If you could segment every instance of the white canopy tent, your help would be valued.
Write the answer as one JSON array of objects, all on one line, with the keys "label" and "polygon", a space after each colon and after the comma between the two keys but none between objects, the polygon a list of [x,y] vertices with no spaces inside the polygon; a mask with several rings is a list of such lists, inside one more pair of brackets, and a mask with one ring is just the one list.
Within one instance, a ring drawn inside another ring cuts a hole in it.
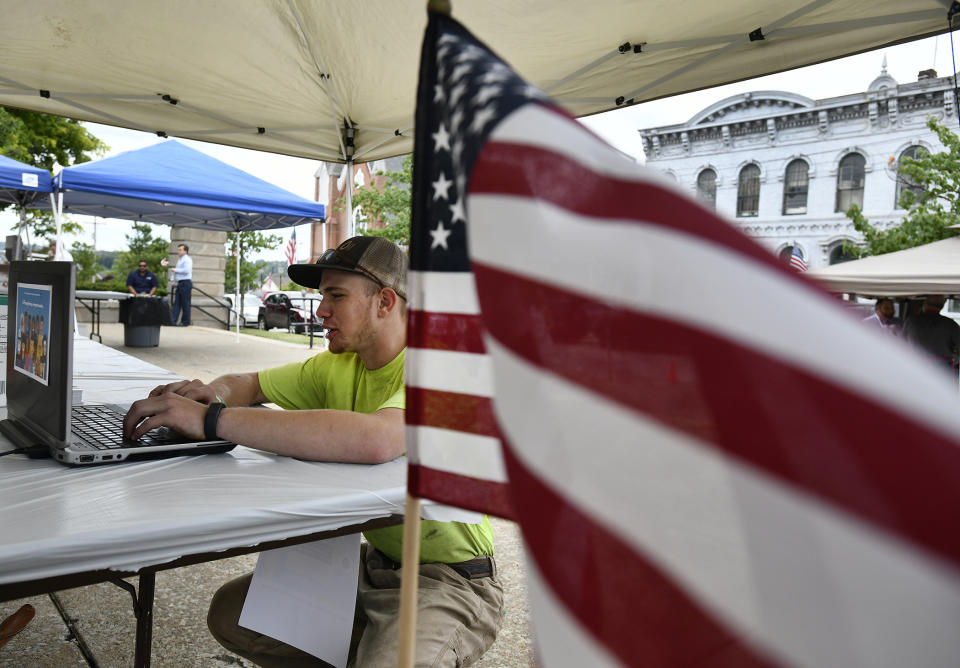
[{"label": "white canopy tent", "polygon": [[865,296],[883,296],[894,297],[930,294],[951,295],[960,295],[960,237],[953,237],[939,241],[909,249],[848,262],[808,271],[807,275],[831,292],[840,293],[853,293]]},{"label": "white canopy tent", "polygon": [[[0,28],[0,104],[151,132],[335,162],[368,161],[411,152],[419,52],[426,20],[425,0],[377,0],[369,2],[326,0],[264,0],[256,2],[168,0],[161,5],[123,0],[36,0],[28,3],[6,3]],[[489,0],[453,2],[453,15],[507,60],[524,78],[541,87],[577,117],[634,103],[794,68],[946,31],[951,0],[806,0],[688,0],[682,3],[657,0]]]}]

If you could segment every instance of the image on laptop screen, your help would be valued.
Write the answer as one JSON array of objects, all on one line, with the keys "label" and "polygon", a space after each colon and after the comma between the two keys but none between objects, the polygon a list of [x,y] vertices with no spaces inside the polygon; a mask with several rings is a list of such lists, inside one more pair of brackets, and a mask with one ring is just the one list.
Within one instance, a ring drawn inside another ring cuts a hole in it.
[{"label": "image on laptop screen", "polygon": [[15,345],[14,370],[33,378],[44,385],[48,385],[48,356],[51,313],[51,297],[52,287],[48,285],[20,283],[12,300],[15,306]]}]

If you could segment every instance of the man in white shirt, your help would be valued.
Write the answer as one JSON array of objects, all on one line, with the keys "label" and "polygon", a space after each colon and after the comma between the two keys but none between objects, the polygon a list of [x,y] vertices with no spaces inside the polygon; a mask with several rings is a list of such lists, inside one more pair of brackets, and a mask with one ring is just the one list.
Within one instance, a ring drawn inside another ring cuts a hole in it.
[{"label": "man in white shirt", "polygon": [[882,297],[877,299],[874,308],[874,314],[863,319],[864,322],[883,331],[893,334],[899,334],[899,323],[894,319],[895,309],[892,299]]},{"label": "man in white shirt", "polygon": [[[188,246],[180,243],[177,248],[179,259],[176,266],[172,270],[175,286],[175,295],[172,316],[172,323],[178,326],[190,326],[190,316],[192,285],[192,260],[188,254]],[[182,318],[177,322],[182,310]]]}]

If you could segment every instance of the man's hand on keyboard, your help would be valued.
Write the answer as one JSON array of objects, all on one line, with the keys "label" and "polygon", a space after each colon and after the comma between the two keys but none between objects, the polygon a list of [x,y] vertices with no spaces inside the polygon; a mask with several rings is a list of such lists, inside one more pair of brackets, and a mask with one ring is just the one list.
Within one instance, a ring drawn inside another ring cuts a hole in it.
[{"label": "man's hand on keyboard", "polygon": [[149,396],[153,397],[168,393],[174,393],[204,404],[209,404],[220,400],[217,393],[213,387],[195,379],[191,381],[181,381],[156,387],[150,392]]},{"label": "man's hand on keyboard", "polygon": [[189,438],[200,439],[204,437],[204,419],[207,406],[173,391],[168,391],[134,402],[124,418],[124,436],[135,440],[152,429],[163,426],[169,427]]}]

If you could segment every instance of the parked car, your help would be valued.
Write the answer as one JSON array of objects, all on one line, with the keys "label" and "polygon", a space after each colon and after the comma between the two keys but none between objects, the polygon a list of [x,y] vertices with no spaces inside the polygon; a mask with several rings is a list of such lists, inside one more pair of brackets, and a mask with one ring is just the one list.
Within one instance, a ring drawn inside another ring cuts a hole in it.
[{"label": "parked car", "polygon": [[322,320],[316,317],[315,312],[320,296],[315,294],[309,294],[293,291],[280,291],[265,294],[262,304],[259,309],[257,320],[258,327],[264,330],[279,328],[286,329],[292,333],[301,332],[307,332],[309,327],[318,332],[322,330]]},{"label": "parked car", "polygon": [[[252,327],[257,325],[260,308],[263,303],[259,296],[249,291],[242,296],[242,318],[241,325],[245,327]],[[233,295],[226,295],[225,300],[232,305],[233,299]],[[230,317],[231,327],[236,324],[232,312]]]}]

